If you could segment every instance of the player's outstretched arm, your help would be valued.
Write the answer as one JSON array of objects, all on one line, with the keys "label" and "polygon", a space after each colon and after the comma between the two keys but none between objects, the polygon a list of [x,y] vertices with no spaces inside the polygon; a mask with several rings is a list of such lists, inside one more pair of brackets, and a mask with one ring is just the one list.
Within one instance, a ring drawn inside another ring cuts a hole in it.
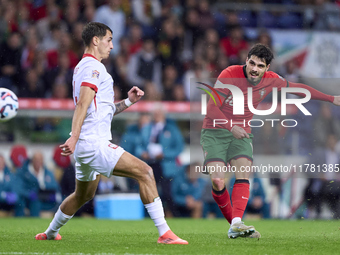
[{"label": "player's outstretched arm", "polygon": [[114,115],[116,115],[120,113],[126,109],[133,104],[140,100],[143,95],[144,95],[144,91],[135,86],[133,87],[132,87],[128,93],[128,98],[117,103],[115,103],[116,109]]},{"label": "player's outstretched arm", "polygon": [[63,144],[59,146],[62,150],[63,151],[60,155],[67,156],[73,154],[77,142],[79,137],[84,120],[86,116],[87,110],[89,106],[94,98],[95,94],[95,92],[92,88],[85,86],[81,86],[80,90],[79,99],[77,102],[74,114],[72,121],[72,133],[70,138]]},{"label": "player's outstretched arm", "polygon": [[[311,99],[315,100],[319,100],[336,104],[337,101],[335,103],[335,97],[330,95],[325,94],[305,84],[289,82],[289,87],[302,88],[309,90],[309,91],[311,94]],[[302,93],[291,93],[302,97],[306,96]],[[340,99],[336,99],[338,100]]]}]

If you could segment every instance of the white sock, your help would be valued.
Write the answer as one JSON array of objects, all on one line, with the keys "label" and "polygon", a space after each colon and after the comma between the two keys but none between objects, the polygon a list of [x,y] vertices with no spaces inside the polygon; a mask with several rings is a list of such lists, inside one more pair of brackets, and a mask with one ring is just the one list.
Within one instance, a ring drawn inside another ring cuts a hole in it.
[{"label": "white sock", "polygon": [[232,219],[231,225],[235,224],[236,223],[241,221],[241,218],[240,217],[236,217]]},{"label": "white sock", "polygon": [[154,222],[156,227],[157,227],[159,234],[159,236],[161,236],[169,230],[171,230],[170,229],[164,217],[164,212],[161,200],[158,196],[154,201],[154,202],[147,204],[144,205],[148,212],[150,216],[150,217]]},{"label": "white sock", "polygon": [[67,223],[73,216],[74,215],[70,216],[65,214],[60,210],[60,207],[59,207],[57,212],[56,212],[54,217],[52,221],[49,226],[45,232],[45,235],[46,233],[48,239],[55,239],[61,227]]}]

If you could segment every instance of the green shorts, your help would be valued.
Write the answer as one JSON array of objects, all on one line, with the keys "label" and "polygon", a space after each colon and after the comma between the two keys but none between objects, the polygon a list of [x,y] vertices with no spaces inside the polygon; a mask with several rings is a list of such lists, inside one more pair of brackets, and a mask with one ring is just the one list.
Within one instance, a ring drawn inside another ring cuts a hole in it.
[{"label": "green shorts", "polygon": [[205,161],[204,160],[204,165],[211,162],[224,162],[226,166],[231,159],[246,158],[253,162],[253,147],[252,142],[253,134],[248,134],[250,138],[236,139],[230,131],[225,129],[202,129],[201,134],[201,138],[200,142],[203,149]]}]

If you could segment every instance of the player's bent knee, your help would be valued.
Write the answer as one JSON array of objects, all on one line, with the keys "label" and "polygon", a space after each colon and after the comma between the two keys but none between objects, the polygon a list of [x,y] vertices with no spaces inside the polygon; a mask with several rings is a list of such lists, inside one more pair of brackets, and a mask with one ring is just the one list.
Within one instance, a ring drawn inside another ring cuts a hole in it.
[{"label": "player's bent knee", "polygon": [[152,180],[154,179],[154,175],[153,170],[150,166],[146,164],[145,168],[144,169],[145,173],[145,177],[148,179]]},{"label": "player's bent knee", "polygon": [[213,178],[211,179],[212,183],[214,189],[219,191],[221,190],[225,187],[225,183],[224,179],[220,178]]},{"label": "player's bent knee", "polygon": [[140,173],[140,178],[139,178],[140,180],[146,182],[155,180],[154,179],[153,169],[150,166],[145,163],[141,168],[140,171],[141,175]]}]

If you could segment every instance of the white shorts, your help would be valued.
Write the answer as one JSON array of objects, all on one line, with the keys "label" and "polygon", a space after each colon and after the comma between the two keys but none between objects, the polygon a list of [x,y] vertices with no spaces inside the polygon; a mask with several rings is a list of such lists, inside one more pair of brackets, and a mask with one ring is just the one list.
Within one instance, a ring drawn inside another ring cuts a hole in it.
[{"label": "white shorts", "polygon": [[120,157],[121,157],[125,150],[121,147],[110,142],[106,140],[100,140],[91,138],[89,139],[79,139],[74,152],[76,175],[77,180],[86,182],[95,180],[97,175],[101,174],[107,177],[111,176],[116,165]]}]

